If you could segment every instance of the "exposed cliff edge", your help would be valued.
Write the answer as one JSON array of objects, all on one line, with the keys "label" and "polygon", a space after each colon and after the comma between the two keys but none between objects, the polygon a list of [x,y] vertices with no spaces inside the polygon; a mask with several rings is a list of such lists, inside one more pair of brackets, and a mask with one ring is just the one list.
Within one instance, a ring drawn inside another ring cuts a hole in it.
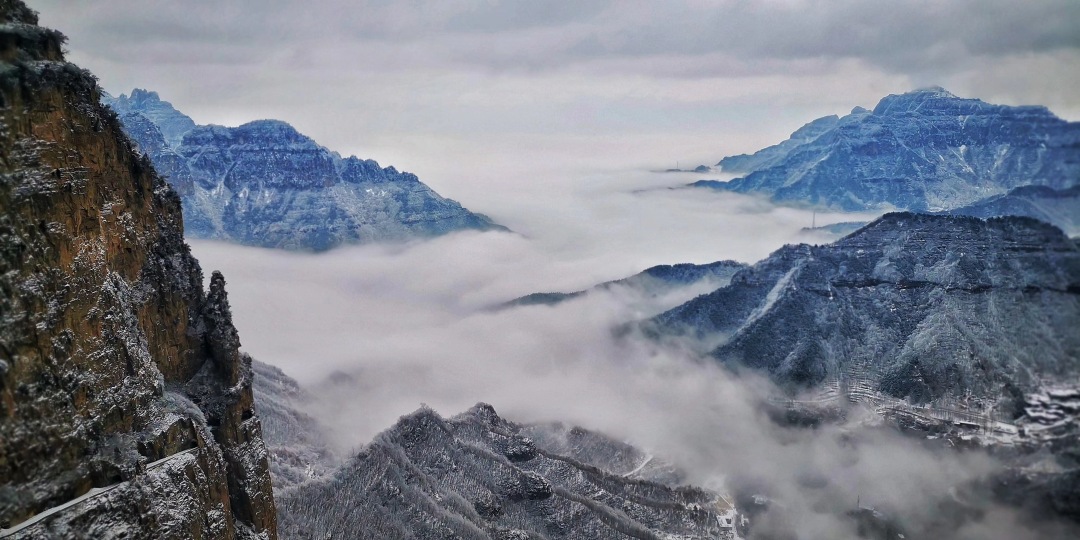
[{"label": "exposed cliff edge", "polygon": [[691,185],[763,195],[777,202],[824,207],[848,211],[905,209],[915,211],[942,211],[957,208],[1028,184],[1063,189],[1080,184],[1080,123],[1061,120],[1043,106],[1012,107],[957,97],[940,88],[929,88],[883,98],[872,111],[859,107],[841,118],[830,116],[813,121],[797,131],[788,140],[753,154],[729,157],[719,163],[724,171],[745,175],[728,182],[704,180]]},{"label": "exposed cliff edge", "polygon": [[187,235],[265,247],[322,251],[348,243],[399,241],[412,238],[434,236],[460,230],[506,230],[483,215],[470,212],[454,200],[443,198],[412,174],[353,157],[344,158],[320,145],[282,120],[259,120],[236,127],[199,126],[153,92],[136,88],[130,96],[104,97],[104,102],[116,110],[127,133],[181,196]]},{"label": "exposed cliff edge", "polygon": [[22,538],[276,538],[276,522],[267,455],[252,407],[251,359],[240,353],[221,274],[214,273],[205,292],[202,272],[183,241],[180,199],[127,140],[114,113],[99,104],[100,92],[92,75],[63,60],[61,34],[38,26],[36,14],[17,0],[0,1],[0,244],[0,504],[0,535]]}]

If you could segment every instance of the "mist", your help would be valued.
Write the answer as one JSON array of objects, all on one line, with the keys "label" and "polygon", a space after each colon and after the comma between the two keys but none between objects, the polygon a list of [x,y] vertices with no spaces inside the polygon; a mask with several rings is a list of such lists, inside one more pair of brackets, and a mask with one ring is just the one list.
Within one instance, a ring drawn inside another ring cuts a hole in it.
[{"label": "mist", "polygon": [[[652,265],[730,259],[753,263],[788,242],[826,242],[801,230],[815,218],[819,224],[873,218],[869,215],[819,214],[778,206],[754,197],[678,187],[695,178],[687,174],[599,170],[575,175],[525,166],[535,180],[487,193],[491,204],[504,210],[491,216],[516,232],[465,232],[406,244],[351,246],[320,254],[294,253],[200,241],[190,241],[205,269],[223,270],[243,348],[257,359],[280,367],[317,397],[309,412],[326,425],[338,450],[347,455],[423,403],[450,417],[481,401],[492,404],[503,416],[518,422],[559,421],[598,430],[644,449],[686,471],[688,482],[722,491],[763,494],[773,502],[755,521],[754,535],[766,537],[841,538],[855,536],[853,521],[842,516],[859,505],[875,507],[904,523],[926,525],[922,532],[974,538],[1047,538],[1062,531],[1035,530],[1012,511],[994,506],[976,491],[957,496],[956,488],[971,485],[1001,468],[992,457],[977,451],[960,452],[904,437],[887,428],[869,411],[852,410],[842,425],[805,429],[779,426],[763,410],[761,397],[777,392],[767,381],[750,373],[736,373],[684,350],[613,331],[614,327],[645,318],[709,291],[705,285],[647,299],[626,287],[594,292],[554,306],[492,307],[532,292],[573,291],[636,273]],[[943,503],[977,509],[964,523],[939,523]]]}]

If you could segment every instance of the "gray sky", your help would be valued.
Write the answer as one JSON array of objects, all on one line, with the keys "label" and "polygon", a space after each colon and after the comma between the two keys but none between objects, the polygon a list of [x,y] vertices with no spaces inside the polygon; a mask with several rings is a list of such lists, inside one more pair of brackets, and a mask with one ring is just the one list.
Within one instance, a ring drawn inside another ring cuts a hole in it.
[{"label": "gray sky", "polygon": [[580,168],[659,167],[704,163],[774,143],[814,117],[872,105],[883,96],[937,83],[959,95],[1012,104],[1044,104],[1063,117],[1080,120],[1080,5],[1075,0],[987,0],[866,2],[857,0],[686,1],[584,0],[574,2],[470,0],[407,1],[159,0],[28,0],[41,13],[42,22],[68,34],[71,59],[94,72],[114,95],[136,87],[152,88],[200,123],[235,124],[266,117],[284,119],[327,147],[414,171],[433,187],[483,211],[494,210],[485,193],[496,187],[510,187],[536,166]]}]

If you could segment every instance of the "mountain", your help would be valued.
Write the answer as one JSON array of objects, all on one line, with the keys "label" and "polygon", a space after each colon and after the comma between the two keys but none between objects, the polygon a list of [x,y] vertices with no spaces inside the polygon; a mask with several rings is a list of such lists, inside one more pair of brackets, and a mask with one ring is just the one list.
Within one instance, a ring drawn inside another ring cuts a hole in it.
[{"label": "mountain", "polygon": [[344,244],[401,240],[439,235],[460,230],[506,230],[483,215],[471,213],[455,201],[441,197],[412,174],[353,157],[344,158],[314,142],[283,121],[259,120],[236,127],[198,126],[153,92],[136,89],[130,95],[102,100],[116,110],[127,133],[181,196],[188,237],[217,239],[257,246],[322,251]]},{"label": "mountain", "polygon": [[404,417],[349,460],[341,460],[327,447],[326,432],[317,420],[301,411],[312,398],[294,381],[275,367],[255,362],[255,406],[263,422],[283,538],[354,537],[357,530],[372,538],[441,538],[450,533],[459,538],[643,538],[657,538],[676,533],[681,538],[734,538],[737,512],[721,495],[681,485],[686,479],[675,467],[630,445],[589,430],[560,423],[520,425],[501,418],[490,405],[481,404],[454,418],[444,419],[427,407]]},{"label": "mountain", "polygon": [[841,119],[836,115],[830,115],[813,121],[796,130],[788,139],[778,144],[763,149],[751,155],[743,154],[723,158],[716,165],[723,173],[749,173],[754,171],[771,167],[780,163],[797,147],[813,141],[826,132],[836,127]]},{"label": "mountain", "polygon": [[654,299],[684,287],[699,286],[713,289],[726,285],[733,274],[747,265],[734,261],[726,260],[700,265],[687,263],[671,265],[658,265],[626,278],[602,283],[586,290],[564,293],[559,292],[533,293],[508,302],[504,307],[534,305],[554,305],[570,299],[579,297],[594,291],[605,291],[622,290],[646,299]]},{"label": "mountain", "polygon": [[696,338],[707,353],[723,361],[762,370],[788,387],[818,387],[838,383],[870,393],[922,403],[954,399],[996,403],[1015,413],[1020,394],[1038,389],[1047,381],[1076,380],[1080,365],[1080,248],[1057,228],[1028,218],[1014,217],[987,219],[896,213],[886,215],[831,245],[788,245],[753,266],[734,275],[731,284],[655,317],[651,331],[660,335],[681,334]]},{"label": "mountain", "polygon": [[189,117],[175,109],[171,103],[161,100],[158,93],[141,89],[134,89],[129,96],[122,95],[115,99],[103,92],[103,101],[117,112],[121,117],[136,113],[141,115],[156,127],[169,147],[175,147],[180,145],[184,135],[196,128],[196,123]]},{"label": "mountain", "polygon": [[1080,184],[1080,123],[1063,121],[1044,107],[992,105],[976,99],[959,98],[938,87],[884,97],[872,111],[860,108],[841,118],[825,117],[805,125],[787,141],[749,156],[737,156],[720,161],[723,170],[746,175],[727,182],[704,180],[691,185],[766,196],[773,201],[850,211],[904,209],[915,211],[942,211],[960,207],[1026,185],[1039,185],[1061,190]]},{"label": "mountain", "polygon": [[146,160],[134,150],[112,111],[99,104],[100,90],[91,74],[63,60],[61,33],[37,26],[37,15],[18,0],[0,1],[0,179],[0,423],[0,536],[15,538],[276,538],[276,519],[267,454],[252,403],[250,358],[241,354],[221,274],[214,272],[205,291],[202,271],[183,241],[180,200]]},{"label": "mountain", "polygon": [[1080,233],[1080,186],[1059,190],[1043,186],[1022,186],[1002,195],[995,195],[966,206],[947,211],[951,215],[960,215],[984,218],[999,216],[1026,216],[1055,225],[1072,237]]},{"label": "mountain", "polygon": [[[695,488],[671,486],[653,479],[654,473],[663,478],[671,476],[667,469],[649,467],[653,459],[629,446],[585,430],[569,429],[557,424],[522,426],[499,417],[491,406],[481,404],[462,414],[447,420],[426,407],[403,418],[342,466],[334,476],[299,485],[279,497],[282,535],[299,539],[348,538],[363,530],[365,537],[415,539],[453,538],[470,539],[579,539],[734,538],[737,514],[731,504],[717,494]],[[543,446],[550,441],[567,453],[559,453]]]},{"label": "mountain", "polygon": [[329,475],[338,467],[340,459],[330,447],[326,429],[319,420],[302,411],[312,398],[296,381],[285,374],[278,368],[255,360],[252,364],[254,376],[253,384],[254,408],[261,420],[264,440],[270,455],[270,469],[275,497],[299,484]]}]

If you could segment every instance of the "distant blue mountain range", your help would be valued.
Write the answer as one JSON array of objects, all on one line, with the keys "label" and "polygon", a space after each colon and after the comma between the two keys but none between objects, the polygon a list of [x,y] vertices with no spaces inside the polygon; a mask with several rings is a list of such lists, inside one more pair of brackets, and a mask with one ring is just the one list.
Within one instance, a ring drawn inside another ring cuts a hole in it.
[{"label": "distant blue mountain range", "polygon": [[412,174],[353,157],[343,158],[278,120],[259,120],[236,127],[200,126],[153,92],[137,89],[130,96],[104,97],[103,101],[117,112],[128,135],[181,196],[186,236],[225,240],[254,246],[321,251],[344,244],[400,240],[439,235],[458,230],[506,230],[483,215],[470,212],[455,201],[441,197]]},{"label": "distant blue mountain range", "polygon": [[992,105],[977,99],[960,98],[940,88],[929,88],[883,98],[872,111],[857,107],[844,117],[828,116],[814,121],[797,130],[787,141],[752,154],[727,157],[717,163],[722,171],[744,175],[728,182],[702,180],[692,186],[764,195],[776,202],[849,211],[905,209],[915,211],[944,211],[966,206],[1029,184],[1061,190],[1080,185],[1080,123],[1061,120],[1044,107]]}]

